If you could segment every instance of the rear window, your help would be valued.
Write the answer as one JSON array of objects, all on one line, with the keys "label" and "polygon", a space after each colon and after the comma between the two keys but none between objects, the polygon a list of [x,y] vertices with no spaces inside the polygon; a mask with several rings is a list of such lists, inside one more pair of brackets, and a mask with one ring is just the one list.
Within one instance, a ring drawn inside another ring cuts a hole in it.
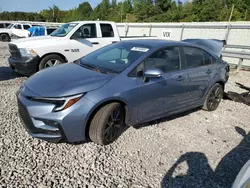
[{"label": "rear window", "polygon": [[114,34],[113,29],[111,24],[100,24],[102,35],[102,37],[114,37]]},{"label": "rear window", "polygon": [[4,28],[4,24],[1,24],[0,22],[0,28]]}]

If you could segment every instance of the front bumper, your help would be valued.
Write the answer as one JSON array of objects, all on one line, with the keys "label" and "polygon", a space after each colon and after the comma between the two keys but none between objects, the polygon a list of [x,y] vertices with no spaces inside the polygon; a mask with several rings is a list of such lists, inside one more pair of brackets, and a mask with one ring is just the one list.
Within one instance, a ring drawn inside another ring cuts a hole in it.
[{"label": "front bumper", "polygon": [[[87,140],[86,134],[86,130],[87,120],[91,111],[95,104],[87,99],[83,97],[76,103],[69,108],[65,110],[58,112],[52,112],[54,105],[40,102],[32,101],[25,96],[20,93],[17,93],[17,98],[19,111],[19,115],[23,123],[25,128],[29,134],[33,137],[45,140],[52,142],[78,142]],[[25,93],[32,93],[27,88]]]},{"label": "front bumper", "polygon": [[28,76],[29,76],[37,72],[37,68],[40,61],[40,57],[38,56],[37,56],[33,58],[13,58],[11,57],[8,59],[10,67],[16,72],[23,75]]}]

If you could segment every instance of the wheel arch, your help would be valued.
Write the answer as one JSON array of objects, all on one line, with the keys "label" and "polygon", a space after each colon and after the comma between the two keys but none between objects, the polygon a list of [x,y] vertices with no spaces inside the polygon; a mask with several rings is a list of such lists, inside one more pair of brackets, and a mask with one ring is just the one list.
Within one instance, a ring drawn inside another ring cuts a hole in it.
[{"label": "wheel arch", "polygon": [[4,34],[7,34],[9,37],[11,41],[11,39],[10,34],[7,32],[2,32],[4,33],[0,33],[0,36]]},{"label": "wheel arch", "polygon": [[47,53],[41,56],[40,59],[40,60],[37,66],[37,70],[39,70],[39,65],[43,58],[49,55],[57,55],[64,59],[66,63],[68,62],[67,58],[62,54],[58,52],[49,52],[51,53]]},{"label": "wheel arch", "polygon": [[90,124],[94,116],[97,112],[99,109],[108,104],[115,103],[120,103],[123,107],[125,110],[125,122],[127,125],[127,121],[129,118],[129,109],[127,103],[121,99],[113,98],[115,99],[111,99],[103,101],[97,104],[93,109],[87,119],[87,121],[85,131],[85,137],[89,139],[89,130]]}]

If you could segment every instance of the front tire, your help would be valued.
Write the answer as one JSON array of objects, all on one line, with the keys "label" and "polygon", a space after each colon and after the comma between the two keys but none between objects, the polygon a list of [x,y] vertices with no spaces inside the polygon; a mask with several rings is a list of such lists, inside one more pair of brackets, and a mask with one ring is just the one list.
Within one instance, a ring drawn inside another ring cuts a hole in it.
[{"label": "front tire", "polygon": [[48,55],[44,57],[41,61],[39,65],[39,70],[40,70],[51,67],[59,65],[65,63],[65,60],[60,56],[56,54],[50,54],[52,55]]},{"label": "front tire", "polygon": [[223,96],[223,91],[224,93],[223,87],[218,83],[216,83],[209,91],[206,96],[204,104],[203,109],[207,111],[212,111],[216,110],[220,103]]},{"label": "front tire", "polygon": [[9,35],[4,33],[5,34],[1,34],[0,37],[0,41],[6,42],[10,42],[11,40]]},{"label": "front tire", "polygon": [[125,118],[125,111],[122,105],[118,103],[110,103],[100,108],[94,116],[90,124],[89,131],[89,136],[91,140],[92,141],[98,144],[103,145],[107,145],[113,142],[119,137],[123,130],[125,126],[124,120]]}]

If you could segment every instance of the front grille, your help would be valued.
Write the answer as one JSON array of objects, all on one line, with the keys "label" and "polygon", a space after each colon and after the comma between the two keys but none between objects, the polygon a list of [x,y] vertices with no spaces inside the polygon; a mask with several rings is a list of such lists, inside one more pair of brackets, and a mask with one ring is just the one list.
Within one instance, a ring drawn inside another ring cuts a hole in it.
[{"label": "front grille", "polygon": [[26,107],[18,100],[19,115],[26,129],[31,132],[36,134],[40,133],[49,134],[51,135],[61,133],[58,131],[51,131],[42,129],[35,127]]},{"label": "front grille", "polygon": [[19,50],[16,45],[12,44],[9,44],[9,51],[11,55],[12,58],[21,58],[21,55]]}]

